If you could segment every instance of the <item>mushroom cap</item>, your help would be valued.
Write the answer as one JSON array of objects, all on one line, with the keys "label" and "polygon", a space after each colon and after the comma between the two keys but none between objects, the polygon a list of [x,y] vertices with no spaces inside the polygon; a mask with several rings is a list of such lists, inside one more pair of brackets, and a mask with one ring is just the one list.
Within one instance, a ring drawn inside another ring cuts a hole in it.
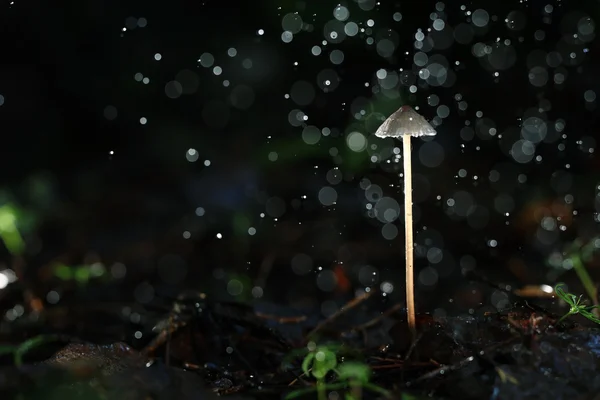
[{"label": "mushroom cap", "polygon": [[402,106],[385,120],[377,130],[375,134],[378,137],[386,138],[387,137],[394,137],[396,138],[405,135],[409,135],[414,137],[427,136],[433,136],[437,134],[435,130],[424,117],[419,114],[410,106]]}]

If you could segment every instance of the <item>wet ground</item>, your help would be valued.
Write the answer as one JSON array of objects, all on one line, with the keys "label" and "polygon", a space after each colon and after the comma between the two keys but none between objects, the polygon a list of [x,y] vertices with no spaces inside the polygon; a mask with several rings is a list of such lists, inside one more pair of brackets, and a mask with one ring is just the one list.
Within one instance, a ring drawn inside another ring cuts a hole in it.
[{"label": "wet ground", "polygon": [[[312,370],[303,369],[303,360],[311,350],[333,354],[337,366],[323,376],[326,393],[348,394],[364,398],[437,399],[594,399],[600,389],[600,332],[590,321],[577,316],[558,322],[560,316],[543,307],[558,310],[560,305],[552,299],[528,300],[516,299],[511,309],[499,313],[481,312],[468,317],[436,317],[426,314],[418,315],[418,339],[412,343],[402,308],[392,305],[386,312],[374,311],[377,295],[373,293],[354,300],[328,319],[320,319],[270,304],[251,306],[237,303],[213,302],[203,296],[182,295],[175,303],[173,309],[152,323],[155,328],[153,339],[137,350],[124,343],[93,344],[66,335],[50,336],[29,349],[21,366],[15,366],[11,354],[4,355],[0,381],[3,398],[40,399],[168,399],[212,399],[219,395],[237,398],[278,399],[288,395],[309,398],[317,398],[316,379],[311,375],[318,365],[313,363]],[[372,375],[361,380],[363,388],[357,393],[356,382],[339,374],[345,365],[367,366]],[[12,333],[16,338],[18,330],[33,332],[36,323],[31,321],[29,325],[15,325]],[[94,312],[88,312],[79,323],[94,324]]]}]

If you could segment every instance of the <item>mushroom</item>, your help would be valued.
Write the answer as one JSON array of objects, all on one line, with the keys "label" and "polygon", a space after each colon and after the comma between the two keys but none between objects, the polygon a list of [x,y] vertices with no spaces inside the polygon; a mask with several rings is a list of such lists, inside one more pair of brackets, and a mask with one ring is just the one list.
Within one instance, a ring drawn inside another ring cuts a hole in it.
[{"label": "mushroom", "polygon": [[424,117],[419,114],[410,106],[402,106],[387,118],[377,130],[375,134],[378,137],[385,138],[389,137],[398,138],[402,135],[403,148],[404,186],[405,237],[406,279],[406,288],[407,318],[410,331],[414,341],[416,338],[416,326],[414,292],[414,263],[413,252],[414,248],[413,235],[412,192],[411,142],[411,136],[415,137],[426,136],[433,136],[437,133]]}]

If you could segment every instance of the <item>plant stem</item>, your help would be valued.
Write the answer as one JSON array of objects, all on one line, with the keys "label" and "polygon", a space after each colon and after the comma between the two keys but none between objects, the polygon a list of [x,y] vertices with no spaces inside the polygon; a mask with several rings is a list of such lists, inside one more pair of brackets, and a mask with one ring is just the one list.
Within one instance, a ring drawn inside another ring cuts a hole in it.
[{"label": "plant stem", "polygon": [[557,322],[558,323],[562,322],[564,319],[572,315],[574,313],[570,310],[567,314],[563,315]]},{"label": "plant stem", "polygon": [[316,384],[317,386],[318,399],[321,400],[327,400],[326,390],[326,386],[323,380],[322,379],[318,379]]},{"label": "plant stem", "polygon": [[404,180],[404,191],[405,231],[405,251],[406,265],[405,269],[406,277],[406,287],[407,319],[413,342],[417,338],[416,329],[415,304],[414,295],[414,283],[413,234],[412,188],[411,146],[411,135],[403,135]]},{"label": "plant stem", "polygon": [[[578,252],[573,252],[570,256],[575,271],[577,275],[584,287],[593,304],[598,305],[597,289],[587,271],[580,256]],[[598,317],[597,310],[596,309],[595,313]]]},{"label": "plant stem", "polygon": [[351,389],[350,392],[351,392],[350,396],[351,396],[353,400],[361,400],[362,398],[362,386],[359,384],[355,382],[351,382],[349,385]]}]

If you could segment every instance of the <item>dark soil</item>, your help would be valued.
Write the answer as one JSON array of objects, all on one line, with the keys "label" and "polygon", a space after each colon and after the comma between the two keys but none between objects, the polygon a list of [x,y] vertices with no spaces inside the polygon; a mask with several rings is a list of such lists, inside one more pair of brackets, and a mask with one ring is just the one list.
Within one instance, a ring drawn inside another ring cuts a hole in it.
[{"label": "dark soil", "polygon": [[[315,382],[301,373],[302,355],[293,356],[294,350],[305,348],[311,339],[321,344],[332,343],[343,344],[336,352],[340,361],[356,360],[368,364],[373,372],[370,382],[390,391],[391,397],[401,399],[596,399],[600,389],[600,331],[583,319],[576,317],[557,323],[558,316],[537,305],[550,300],[529,301],[517,300],[511,310],[457,318],[435,318],[429,315],[419,315],[418,341],[412,346],[402,310],[395,306],[383,313],[373,310],[373,296],[366,296],[350,303],[340,313],[324,321],[270,304],[247,305],[223,302],[211,302],[203,296],[188,295],[178,298],[171,313],[165,312],[159,320],[146,322],[159,328],[143,348],[136,350],[123,343],[92,344],[73,337],[59,336],[29,351],[21,367],[10,366],[12,358],[6,355],[0,375],[1,399],[199,399],[214,398],[218,395],[241,398],[278,399],[295,390],[310,388]],[[17,337],[41,332],[41,326],[64,326],[63,313],[45,310],[35,318],[16,324],[3,337]],[[81,314],[77,323],[96,327],[99,333],[109,326],[105,311]],[[364,390],[363,398],[380,398],[384,396]],[[316,398],[315,392],[305,398]]]}]

